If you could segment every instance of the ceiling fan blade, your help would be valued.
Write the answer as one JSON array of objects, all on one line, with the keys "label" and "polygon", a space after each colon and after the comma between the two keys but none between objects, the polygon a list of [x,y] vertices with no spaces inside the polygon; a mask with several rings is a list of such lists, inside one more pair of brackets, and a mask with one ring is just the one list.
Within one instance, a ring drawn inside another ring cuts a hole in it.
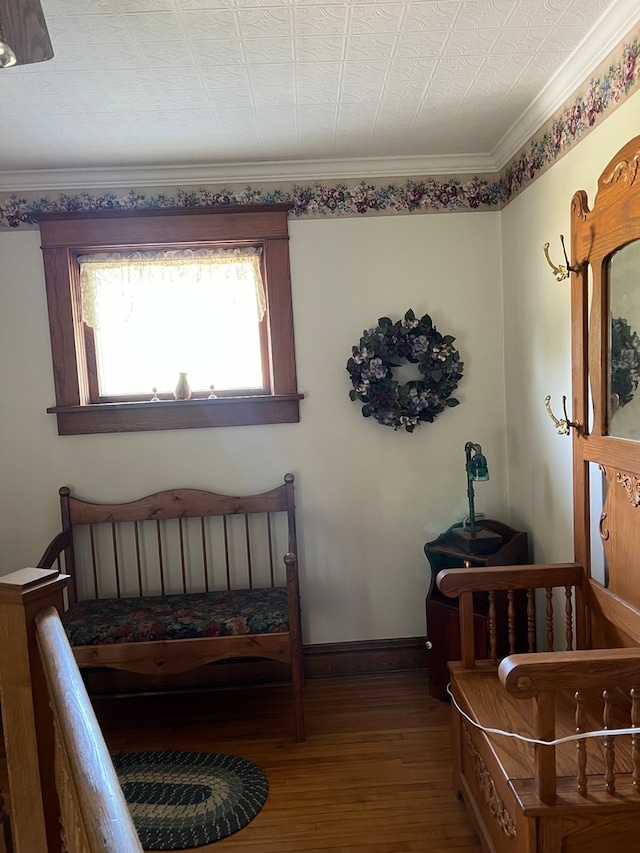
[{"label": "ceiling fan blade", "polygon": [[52,58],[54,54],[41,5],[39,0],[0,0],[0,25],[4,35],[4,39],[11,47],[16,55],[18,65],[33,63],[47,60]]}]

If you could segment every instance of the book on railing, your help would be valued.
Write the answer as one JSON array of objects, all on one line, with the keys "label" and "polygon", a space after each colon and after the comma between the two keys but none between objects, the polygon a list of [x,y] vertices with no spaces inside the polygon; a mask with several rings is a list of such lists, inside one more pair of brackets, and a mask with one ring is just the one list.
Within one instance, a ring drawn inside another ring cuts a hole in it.
[{"label": "book on railing", "polygon": [[0,587],[4,586],[13,588],[18,587],[24,589],[47,580],[51,580],[60,574],[57,569],[24,568],[0,577]]}]

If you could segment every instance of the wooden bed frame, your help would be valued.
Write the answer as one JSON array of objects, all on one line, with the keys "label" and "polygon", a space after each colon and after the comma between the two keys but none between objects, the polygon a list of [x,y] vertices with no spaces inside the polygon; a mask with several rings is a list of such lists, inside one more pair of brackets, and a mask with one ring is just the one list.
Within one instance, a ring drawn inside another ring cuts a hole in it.
[{"label": "wooden bed frame", "polygon": [[[442,570],[437,585],[447,596],[460,596],[462,661],[450,665],[454,751],[454,782],[480,835],[483,849],[492,853],[600,853],[605,849],[637,850],[640,837],[640,442],[611,435],[613,411],[608,352],[612,322],[609,262],[615,252],[640,238],[640,140],[639,136],[625,145],[602,173],[593,210],[589,209],[584,191],[573,196],[571,253],[573,422],[559,424],[573,434],[574,564]],[[495,631],[497,591],[507,589],[509,634],[515,639],[514,590],[527,590],[530,653],[497,660]],[[490,660],[476,660],[473,631],[473,593],[490,593],[489,633]],[[534,605],[547,634],[537,641],[549,651],[535,652]],[[486,731],[493,728],[541,741],[535,744]],[[550,746],[549,741],[577,734],[575,741]],[[638,734],[613,736],[610,732],[638,727]],[[602,550],[607,568],[603,573],[595,556]],[[592,739],[588,732],[605,732]]]},{"label": "wooden bed frame", "polygon": [[129,503],[108,504],[89,502],[73,495],[67,486],[60,489],[62,531],[53,539],[39,563],[40,568],[57,568],[70,576],[67,607],[62,619],[79,668],[107,668],[147,675],[183,673],[216,661],[238,659],[270,659],[290,666],[296,741],[304,741],[303,672],[293,474],[286,474],[283,484],[265,493],[238,497],[191,489],[166,490]]}]

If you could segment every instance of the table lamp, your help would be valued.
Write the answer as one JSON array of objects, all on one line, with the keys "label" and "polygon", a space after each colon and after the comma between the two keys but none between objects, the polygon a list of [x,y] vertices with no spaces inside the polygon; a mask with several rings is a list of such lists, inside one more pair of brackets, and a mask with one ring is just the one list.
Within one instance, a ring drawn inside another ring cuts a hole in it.
[{"label": "table lamp", "polygon": [[502,543],[502,537],[493,531],[484,528],[476,522],[474,498],[475,499],[473,483],[477,481],[485,481],[489,479],[488,463],[480,445],[472,442],[466,442],[465,447],[465,463],[467,479],[467,492],[469,507],[469,514],[462,526],[453,530],[452,534],[455,544],[465,552],[471,554],[484,554],[493,552],[499,549]]}]

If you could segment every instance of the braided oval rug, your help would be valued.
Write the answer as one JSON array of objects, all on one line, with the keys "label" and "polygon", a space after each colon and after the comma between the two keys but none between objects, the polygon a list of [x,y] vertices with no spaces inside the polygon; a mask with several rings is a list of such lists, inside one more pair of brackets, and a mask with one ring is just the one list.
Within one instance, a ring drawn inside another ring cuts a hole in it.
[{"label": "braided oval rug", "polygon": [[260,811],[266,800],[269,788],[267,777],[258,765],[243,758],[228,754],[170,751],[119,753],[113,757],[113,763],[144,850],[182,850],[200,847],[222,839],[245,827]]}]

